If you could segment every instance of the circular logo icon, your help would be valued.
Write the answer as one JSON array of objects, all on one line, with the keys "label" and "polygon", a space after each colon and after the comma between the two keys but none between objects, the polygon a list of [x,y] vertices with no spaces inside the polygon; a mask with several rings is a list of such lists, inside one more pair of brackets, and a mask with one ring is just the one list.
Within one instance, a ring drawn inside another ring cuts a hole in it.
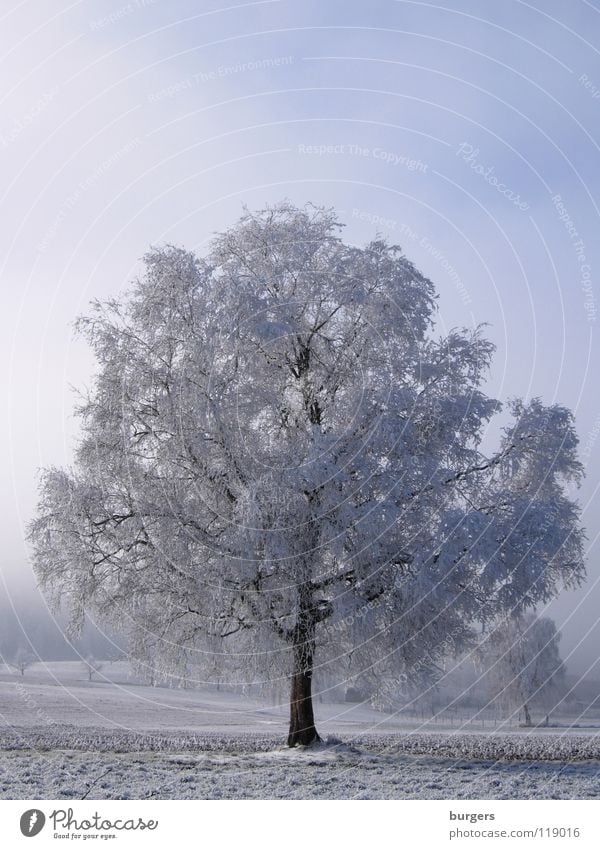
[{"label": "circular logo icon", "polygon": [[23,835],[29,837],[35,836],[41,832],[45,824],[45,815],[40,809],[30,809],[23,813],[20,819],[20,828]]}]

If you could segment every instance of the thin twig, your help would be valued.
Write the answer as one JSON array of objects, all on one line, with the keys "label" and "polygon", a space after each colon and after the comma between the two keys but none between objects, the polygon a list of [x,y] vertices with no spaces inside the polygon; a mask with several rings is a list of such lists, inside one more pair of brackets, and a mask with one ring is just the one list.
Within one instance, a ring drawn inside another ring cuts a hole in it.
[{"label": "thin twig", "polygon": [[113,768],[111,767],[103,774],[90,784],[86,792],[81,798],[81,800],[85,800],[91,791],[91,790],[101,779],[105,777],[111,772],[112,772]]}]

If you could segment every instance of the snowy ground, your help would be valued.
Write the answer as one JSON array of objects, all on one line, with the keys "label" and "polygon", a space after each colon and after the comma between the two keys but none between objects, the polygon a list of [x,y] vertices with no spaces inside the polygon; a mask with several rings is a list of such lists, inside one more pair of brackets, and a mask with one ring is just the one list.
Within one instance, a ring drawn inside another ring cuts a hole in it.
[{"label": "snowy ground", "polygon": [[306,751],[284,749],[286,707],[267,705],[234,693],[200,690],[175,690],[142,686],[130,678],[125,664],[114,664],[102,673],[104,679],[89,683],[77,664],[59,663],[33,667],[23,678],[0,669],[0,798],[100,799],[105,798],[324,798],[397,799],[420,798],[600,798],[600,728],[479,731],[457,727],[431,730],[359,705],[317,704],[318,726],[330,744]]},{"label": "snowy ground", "polygon": [[14,751],[3,753],[0,759],[0,798],[117,799],[171,798],[178,799],[333,799],[556,798],[600,798],[600,771],[598,761],[568,763],[557,761],[502,762],[434,758],[427,756],[386,755],[367,751],[332,752],[327,750],[319,752],[277,752],[254,754],[161,753],[147,752],[129,754],[97,753],[57,750],[45,753]]}]

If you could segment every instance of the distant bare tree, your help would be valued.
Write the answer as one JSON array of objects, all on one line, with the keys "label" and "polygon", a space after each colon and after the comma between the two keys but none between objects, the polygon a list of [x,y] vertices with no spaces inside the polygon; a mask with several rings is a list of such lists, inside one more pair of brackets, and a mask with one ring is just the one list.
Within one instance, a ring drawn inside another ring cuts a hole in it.
[{"label": "distant bare tree", "polygon": [[491,695],[502,699],[507,705],[523,711],[526,726],[532,726],[531,708],[534,704],[546,710],[554,701],[564,678],[565,670],[559,654],[560,635],[552,619],[546,617],[536,618],[534,614],[529,613],[519,617],[501,621],[490,635],[488,655],[492,663],[490,670]]},{"label": "distant bare tree", "polygon": [[36,662],[36,657],[30,652],[24,649],[18,649],[13,658],[12,661],[8,661],[8,665],[17,671],[24,677],[26,671],[32,664]]},{"label": "distant bare tree", "polygon": [[88,676],[88,681],[92,681],[94,675],[102,670],[104,663],[95,658],[93,655],[89,655],[82,661],[82,666],[84,670]]}]

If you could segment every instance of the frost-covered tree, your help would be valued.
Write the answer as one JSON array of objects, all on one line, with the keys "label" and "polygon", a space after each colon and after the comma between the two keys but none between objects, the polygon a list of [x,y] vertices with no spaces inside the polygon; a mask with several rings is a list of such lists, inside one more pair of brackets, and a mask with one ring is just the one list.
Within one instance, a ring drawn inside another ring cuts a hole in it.
[{"label": "frost-covered tree", "polygon": [[523,710],[526,726],[531,726],[531,707],[536,704],[547,708],[557,696],[561,685],[564,681],[565,669],[560,657],[559,647],[560,635],[553,620],[547,617],[537,618],[531,612],[518,617],[504,619],[497,623],[486,639],[486,658],[490,665],[488,676],[491,687],[491,695],[508,705],[512,709]]},{"label": "frost-covered tree", "polygon": [[283,204],[255,213],[246,212],[236,226],[216,238],[204,259],[173,246],[155,248],[145,257],[145,271],[124,300],[97,304],[78,325],[95,350],[99,368],[94,387],[79,407],[82,431],[72,470],[47,468],[42,475],[38,514],[31,527],[36,572],[44,588],[69,604],[75,626],[89,607],[129,630],[129,652],[138,665],[169,670],[197,667],[218,642],[222,670],[242,669],[247,677],[291,677],[290,745],[317,740],[311,696],[313,671],[329,673],[351,647],[356,664],[373,676],[401,679],[416,664],[426,665],[465,645],[473,622],[550,599],[560,585],[577,585],[584,571],[577,509],[562,487],[581,473],[571,412],[539,401],[514,402],[496,452],[486,457],[481,450],[482,433],[501,406],[482,391],[493,349],[479,328],[435,336],[435,288],[397,248],[377,239],[361,249],[344,243],[332,212]]}]

